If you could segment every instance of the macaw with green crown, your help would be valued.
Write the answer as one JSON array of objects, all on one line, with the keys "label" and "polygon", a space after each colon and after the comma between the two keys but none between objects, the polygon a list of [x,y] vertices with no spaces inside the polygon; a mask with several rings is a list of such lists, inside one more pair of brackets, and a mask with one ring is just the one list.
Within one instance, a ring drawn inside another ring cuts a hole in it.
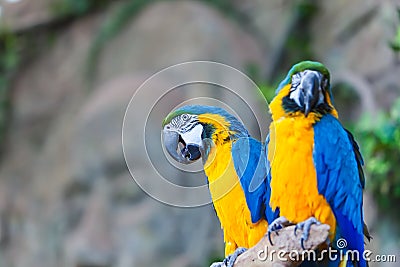
[{"label": "macaw with green crown", "polygon": [[[271,192],[270,205],[272,209],[279,212],[280,217],[270,223],[269,232],[279,229],[283,223],[291,223],[296,224],[296,230],[302,229],[302,247],[304,240],[308,239],[309,231],[312,224],[326,224],[330,226],[330,243],[332,247],[342,253],[345,257],[325,261],[320,265],[337,266],[367,266],[366,260],[362,257],[364,250],[364,234],[370,239],[369,233],[363,220],[363,191],[365,184],[365,180],[362,168],[363,160],[358,146],[351,133],[344,128],[338,119],[338,113],[333,104],[330,82],[330,74],[327,68],[319,62],[303,61],[293,66],[276,91],[276,95],[270,104],[270,110],[272,118],[268,140],[268,154],[267,158],[271,168],[270,181]],[[358,259],[350,259],[348,251],[357,251],[359,255]],[[339,240],[345,240],[346,246],[338,245]]]}]

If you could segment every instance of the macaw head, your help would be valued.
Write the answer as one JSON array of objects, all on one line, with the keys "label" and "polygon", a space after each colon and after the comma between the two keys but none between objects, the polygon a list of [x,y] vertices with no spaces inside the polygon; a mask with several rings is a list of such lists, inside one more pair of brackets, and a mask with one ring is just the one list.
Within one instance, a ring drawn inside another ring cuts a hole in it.
[{"label": "macaw head", "polygon": [[307,117],[311,112],[322,115],[329,113],[333,110],[332,97],[330,86],[330,74],[327,68],[322,63],[311,61],[302,61],[291,68],[286,77],[280,84],[276,92],[278,97],[280,96],[281,103],[283,110],[287,113],[301,112]]},{"label": "macaw head", "polygon": [[240,122],[233,116],[221,108],[211,106],[191,105],[187,105],[179,108],[171,112],[164,120],[162,125],[163,129],[163,140],[165,148],[172,157],[180,163],[189,164],[203,157],[204,162],[207,158],[212,146],[227,143],[241,136],[248,136],[248,132],[241,122]]}]

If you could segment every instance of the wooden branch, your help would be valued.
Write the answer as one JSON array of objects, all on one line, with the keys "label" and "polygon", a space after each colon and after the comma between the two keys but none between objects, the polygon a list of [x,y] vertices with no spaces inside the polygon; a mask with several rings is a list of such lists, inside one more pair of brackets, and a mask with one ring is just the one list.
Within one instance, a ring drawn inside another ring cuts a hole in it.
[{"label": "wooden branch", "polygon": [[[292,225],[279,230],[278,234],[274,233],[271,234],[272,246],[270,243],[267,235],[258,243],[238,257],[233,267],[271,267],[269,266],[289,267],[298,266],[301,262],[301,260],[297,261],[293,261],[293,259],[302,259],[302,255],[309,255],[310,251],[314,250],[321,246],[325,245],[329,234],[330,227],[327,225],[313,225],[311,228],[308,240],[304,242],[304,246],[307,250],[303,250],[301,246],[301,237],[302,231],[298,229],[295,237],[294,230],[295,226]],[[297,252],[300,256],[296,257]]]}]

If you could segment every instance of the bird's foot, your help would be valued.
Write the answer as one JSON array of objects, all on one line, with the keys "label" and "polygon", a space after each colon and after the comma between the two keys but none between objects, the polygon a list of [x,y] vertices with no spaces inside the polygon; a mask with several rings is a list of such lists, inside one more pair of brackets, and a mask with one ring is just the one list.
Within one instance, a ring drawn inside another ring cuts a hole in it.
[{"label": "bird's foot", "polygon": [[283,228],[285,225],[289,223],[289,221],[283,216],[281,216],[276,219],[270,224],[269,223],[267,234],[268,232],[268,238],[271,245],[273,245],[271,238],[271,233],[275,231],[278,236],[278,230]]},{"label": "bird's foot", "polygon": [[306,250],[304,246],[304,241],[306,241],[308,239],[310,231],[310,229],[313,224],[320,225],[321,223],[315,217],[311,217],[306,220],[295,225],[294,234],[296,237],[296,231],[299,229],[303,231],[300,242],[301,242],[301,245],[302,249]]},{"label": "bird's foot", "polygon": [[247,249],[242,247],[238,247],[232,254],[227,256],[224,260],[224,263],[225,261],[227,267],[233,267],[234,264],[238,256],[245,252]]},{"label": "bird's foot", "polygon": [[215,262],[210,265],[210,267],[226,267],[226,265],[224,261],[220,262]]},{"label": "bird's foot", "polygon": [[222,262],[215,262],[209,267],[233,267],[234,264],[238,256],[245,252],[248,249],[244,248],[240,247],[241,248],[237,248],[234,252],[226,257]]}]

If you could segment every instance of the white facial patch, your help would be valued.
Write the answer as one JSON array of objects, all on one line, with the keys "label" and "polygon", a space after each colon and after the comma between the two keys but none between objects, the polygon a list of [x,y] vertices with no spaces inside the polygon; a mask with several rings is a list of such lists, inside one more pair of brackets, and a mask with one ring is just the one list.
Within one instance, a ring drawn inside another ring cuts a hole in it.
[{"label": "white facial patch", "polygon": [[[311,72],[316,74],[319,78],[319,84],[321,84],[322,75],[319,72],[310,70],[306,70],[304,71],[293,75],[292,80],[292,85],[295,89],[290,92],[289,98],[295,101],[298,106],[302,106],[300,102],[300,100],[302,92],[303,87],[304,87],[302,78],[306,75]],[[322,91],[321,86],[320,85],[318,89],[319,93],[319,98],[317,104],[320,104],[324,102],[324,95]]]},{"label": "white facial patch", "polygon": [[201,124],[197,124],[193,129],[185,133],[181,134],[182,139],[184,140],[186,144],[195,144],[199,146],[203,145],[202,144],[202,138],[203,127]]},{"label": "white facial patch", "polygon": [[298,86],[295,90],[290,93],[290,99],[294,100],[298,106],[301,106],[300,99],[300,92],[301,94],[300,86]]}]

